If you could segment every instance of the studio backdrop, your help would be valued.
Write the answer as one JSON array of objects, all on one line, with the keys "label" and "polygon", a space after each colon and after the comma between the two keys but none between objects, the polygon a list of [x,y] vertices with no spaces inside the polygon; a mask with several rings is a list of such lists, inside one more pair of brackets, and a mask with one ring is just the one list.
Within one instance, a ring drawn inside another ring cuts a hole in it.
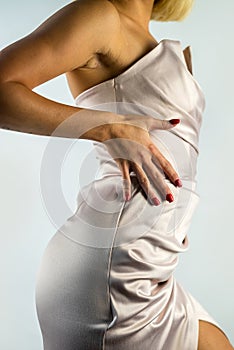
[{"label": "studio backdrop", "polygon": [[[234,165],[233,155],[234,145],[233,63],[234,59],[233,35],[234,29],[233,15],[234,11],[234,2],[230,0],[220,2],[196,0],[193,11],[187,19],[179,23],[168,23],[150,22],[150,29],[157,41],[166,38],[180,40],[183,48],[191,44],[194,78],[198,81],[204,92],[206,99],[206,105],[200,138],[200,149],[197,180],[200,202],[196,210],[188,236],[190,248],[185,254],[181,254],[176,276],[178,280],[206,309],[219,323],[234,344],[234,280],[233,263],[234,231],[233,227],[234,193],[233,181]],[[80,187],[90,180],[89,169],[85,167],[92,151],[92,142],[85,140],[74,140],[70,143],[58,173],[54,180],[54,184],[59,184],[65,206],[54,221],[45,202],[45,188],[42,178],[42,166],[50,137],[40,136],[0,129],[0,274],[1,278],[0,299],[0,349],[15,350],[21,349],[42,350],[42,341],[35,308],[35,287],[36,275],[42,254],[48,242],[57,230],[76,209],[76,199]],[[33,1],[25,0],[8,2],[0,0],[0,49],[28,34],[53,13],[68,3],[67,1]],[[61,76],[36,88],[36,92],[56,101],[74,105],[74,101],[68,89],[65,76]],[[66,145],[67,139],[61,140],[61,145]],[[48,196],[52,188],[48,188]]]}]

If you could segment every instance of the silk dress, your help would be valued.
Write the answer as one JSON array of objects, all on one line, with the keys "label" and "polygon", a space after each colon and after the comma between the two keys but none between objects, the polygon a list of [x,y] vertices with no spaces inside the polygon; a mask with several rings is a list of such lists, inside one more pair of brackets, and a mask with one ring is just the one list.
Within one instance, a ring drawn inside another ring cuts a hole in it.
[{"label": "silk dress", "polygon": [[153,130],[149,132],[153,141],[178,172],[183,184],[182,188],[175,187],[166,177],[165,179],[174,196],[174,202],[168,203],[157,189],[155,190],[161,202],[157,207],[149,202],[137,180],[135,172],[131,172],[132,188],[132,197],[129,202],[124,200],[122,192],[122,174],[117,164],[108,151],[106,145],[99,142],[92,142],[99,165],[98,173],[99,177],[82,187],[77,195],[77,210],[57,231],[48,243],[42,258],[38,272],[36,287],[36,307],[45,350],[197,350],[198,343],[199,319],[207,321],[219,327],[219,325],[195,298],[174,278],[174,272],[178,263],[179,254],[187,251],[189,247],[188,232],[194,211],[199,201],[199,197],[196,191],[196,168],[198,153],[199,134],[205,103],[205,98],[200,86],[188,69],[181,44],[178,40],[164,39],[154,48],[119,75],[85,90],[74,100],[78,107],[128,114],[150,115],[156,118],[167,119],[180,118],[180,124],[169,130]]}]

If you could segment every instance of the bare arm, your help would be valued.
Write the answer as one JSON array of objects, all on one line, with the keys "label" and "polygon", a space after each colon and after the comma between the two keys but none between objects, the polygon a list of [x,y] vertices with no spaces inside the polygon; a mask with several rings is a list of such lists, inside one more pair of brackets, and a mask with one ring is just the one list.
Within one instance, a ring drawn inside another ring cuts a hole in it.
[{"label": "bare arm", "polygon": [[[117,115],[113,113],[86,109],[70,106],[50,100],[35,93],[32,89],[53,78],[82,66],[96,53],[107,52],[112,40],[118,35],[120,28],[119,16],[112,4],[107,1],[99,0],[79,0],[64,7],[49,18],[33,32],[24,38],[5,48],[0,54],[0,127],[23,132],[44,135],[52,135],[79,138],[85,138],[102,142],[113,138],[124,139],[110,144],[108,149],[115,159],[119,158],[118,164],[122,172],[125,183],[124,191],[128,197],[131,190],[131,180],[129,174],[130,165],[134,170],[146,194],[158,205],[158,201],[147,177],[152,176],[154,185],[161,188],[165,195],[171,195],[171,191],[160,174],[155,177],[156,168],[152,158],[155,157],[165,172],[175,185],[178,175],[152,142],[148,132],[152,128],[160,128],[169,129],[175,124],[159,121],[151,117],[130,116]],[[147,165],[147,175],[143,169],[143,164]],[[131,143],[126,143],[126,139],[133,141],[135,146]],[[114,127],[112,123],[120,123]]]},{"label": "bare arm", "polygon": [[[76,123],[76,127],[84,125],[85,111],[89,113],[89,124],[86,130],[92,127],[91,115],[95,126],[95,114],[98,114],[99,120],[102,116],[104,122],[118,119],[118,117],[106,112],[91,111],[53,101],[41,96],[32,90],[41,84],[51,79],[81,66],[97,52],[101,52],[106,50],[118,31],[119,27],[119,18],[113,6],[106,1],[99,1],[82,0],[71,3],[57,12],[48,19],[33,32],[24,38],[3,49],[0,53],[0,127],[23,132],[44,135],[51,135],[58,126],[69,117],[80,111],[80,123]],[[73,128],[71,135],[67,130],[65,135],[56,135],[58,136],[77,137],[80,132],[76,135]],[[98,135],[92,134],[86,134],[86,138],[97,140]]]}]

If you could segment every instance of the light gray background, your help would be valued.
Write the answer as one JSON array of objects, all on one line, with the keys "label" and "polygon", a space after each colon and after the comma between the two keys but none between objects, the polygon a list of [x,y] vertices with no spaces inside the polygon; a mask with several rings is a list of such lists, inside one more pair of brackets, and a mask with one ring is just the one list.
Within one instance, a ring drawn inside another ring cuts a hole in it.
[{"label": "light gray background", "polygon": [[[190,44],[192,47],[194,75],[204,90],[206,97],[206,107],[200,140],[200,154],[198,168],[198,191],[201,197],[199,206],[195,214],[189,234],[190,250],[180,258],[180,263],[175,274],[177,278],[210,313],[218,322],[234,344],[234,299],[233,247],[234,243],[233,216],[233,172],[234,168],[233,155],[234,138],[233,70],[234,55],[233,40],[234,24],[233,20],[234,2],[230,0],[219,2],[197,0],[193,12],[183,23],[161,23],[151,22],[150,28],[156,39],[168,38],[181,40],[184,47]],[[45,210],[40,193],[40,167],[43,154],[49,138],[4,130],[0,130],[0,180],[0,235],[1,240],[0,251],[0,271],[1,277],[0,300],[0,348],[7,350],[25,349],[36,350],[42,349],[42,342],[34,305],[34,289],[36,273],[41,256],[49,240],[56,230]],[[34,1],[23,0],[11,2],[0,1],[0,49],[29,33],[50,15],[68,2],[64,1]],[[82,161],[91,148],[91,141],[78,141],[64,162],[62,172],[62,186],[65,198],[73,212],[76,206],[76,199],[79,187],[78,175]],[[68,90],[65,77],[61,76],[37,88],[37,92],[55,100],[69,104],[73,104],[72,96]],[[63,216],[60,223],[67,221],[67,217]]]}]

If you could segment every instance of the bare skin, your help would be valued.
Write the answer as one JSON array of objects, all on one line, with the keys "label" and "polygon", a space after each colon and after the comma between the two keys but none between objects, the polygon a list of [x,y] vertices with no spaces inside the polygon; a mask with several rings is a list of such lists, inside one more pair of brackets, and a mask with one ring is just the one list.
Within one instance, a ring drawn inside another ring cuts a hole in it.
[{"label": "bare skin", "polygon": [[[150,35],[146,33],[125,16],[120,14],[116,7],[110,2],[106,0],[79,0],[67,5],[48,19],[32,33],[1,51],[0,60],[0,127],[40,135],[51,135],[56,129],[56,136],[77,137],[103,142],[109,139],[124,138],[135,140],[141,135],[142,144],[148,151],[148,158],[144,157],[145,169],[140,161],[141,154],[129,160],[126,153],[126,159],[120,159],[117,163],[122,172],[125,185],[123,190],[128,193],[126,198],[130,198],[131,182],[129,175],[130,169],[134,170],[143,189],[150,198],[158,200],[150,181],[151,177],[157,180],[157,187],[165,196],[172,195],[171,190],[156,167],[154,161],[156,160],[172,183],[176,185],[179,176],[171,165],[157,149],[150,137],[148,130],[148,121],[146,117],[142,118],[140,131],[139,124],[134,127],[136,119],[134,115],[130,125],[125,125],[126,117],[112,113],[88,110],[55,102],[39,95],[32,90],[41,84],[63,73],[68,73],[71,90],[74,96],[87,88],[116,75],[144,55],[156,45],[156,41]],[[174,126],[167,121],[158,123],[154,118],[149,117],[156,128],[170,128]],[[75,114],[77,124],[71,123],[58,133],[58,127]],[[88,68],[91,62],[99,62],[97,69]],[[81,128],[86,129],[87,133],[81,133]],[[102,127],[96,128],[98,123],[102,123]],[[150,9],[144,6],[144,13]],[[119,144],[119,153],[121,153],[121,144]],[[124,17],[126,23],[121,24]],[[127,55],[131,51],[131,58]],[[134,42],[137,34],[138,40]],[[119,124],[123,124],[121,129]]]},{"label": "bare skin", "polygon": [[[45,98],[32,91],[35,87],[65,72],[71,92],[74,98],[83,91],[95,85],[118,75],[158,44],[149,31],[149,22],[154,0],[80,0],[69,4],[52,16],[28,36],[4,49],[0,54],[0,116],[0,127],[19,131],[45,135],[51,135],[53,131],[58,125],[81,109],[71,106],[64,105]],[[114,125],[103,128],[93,128],[82,137],[93,140],[104,141],[113,137],[125,137],[126,130],[130,140],[139,139],[139,130],[138,125],[131,125],[126,129],[126,117],[107,115],[114,122],[122,122],[124,127]],[[198,350],[232,350],[232,346],[223,332],[215,326],[205,321],[199,321],[199,335]],[[150,119],[144,124],[144,119],[139,119],[142,127],[141,131],[142,143],[157,159],[173,184],[179,176],[166,160],[153,145],[148,134]],[[146,192],[150,192],[149,187],[149,180],[150,174],[145,172],[140,165],[120,158],[119,165],[125,178],[129,184],[129,169],[133,167]],[[164,188],[165,195],[170,193],[170,189],[162,183],[160,178],[160,186]],[[173,127],[165,123],[164,128]],[[191,62],[187,63],[191,72]],[[160,126],[155,121],[155,128]],[[107,120],[104,114],[103,121]],[[68,137],[77,137],[74,135]]]}]

